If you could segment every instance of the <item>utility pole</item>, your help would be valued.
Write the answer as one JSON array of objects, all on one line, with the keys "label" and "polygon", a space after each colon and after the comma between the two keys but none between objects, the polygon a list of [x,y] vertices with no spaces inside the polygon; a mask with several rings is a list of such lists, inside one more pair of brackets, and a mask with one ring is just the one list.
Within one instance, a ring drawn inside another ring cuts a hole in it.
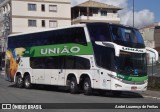
[{"label": "utility pole", "polygon": [[135,11],[134,7],[135,3],[134,5],[134,0],[133,1],[133,28],[134,26],[134,9]]},{"label": "utility pole", "polygon": [[5,52],[7,48],[7,42],[8,40],[7,39],[10,32],[10,13],[6,13],[5,16],[5,28],[4,39],[3,52]]}]

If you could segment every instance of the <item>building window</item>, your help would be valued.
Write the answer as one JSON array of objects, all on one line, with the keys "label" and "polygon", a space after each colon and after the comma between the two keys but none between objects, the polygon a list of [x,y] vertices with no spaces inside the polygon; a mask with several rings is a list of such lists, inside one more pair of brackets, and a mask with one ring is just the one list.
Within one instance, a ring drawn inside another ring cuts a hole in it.
[{"label": "building window", "polygon": [[101,16],[107,16],[107,11],[102,10],[101,12]]},{"label": "building window", "polygon": [[98,14],[98,9],[93,9],[93,14]]},{"label": "building window", "polygon": [[57,5],[49,5],[49,11],[52,12],[57,12]]},{"label": "building window", "polygon": [[28,26],[31,27],[36,27],[37,25],[37,24],[36,20],[28,20]]},{"label": "building window", "polygon": [[36,11],[36,4],[28,4],[28,10],[31,11]]},{"label": "building window", "polygon": [[43,3],[41,6],[41,11],[45,11],[45,5]]},{"label": "building window", "polygon": [[113,13],[117,13],[117,11],[113,11]]},{"label": "building window", "polygon": [[42,20],[42,27],[45,27],[45,20]]},{"label": "building window", "polygon": [[49,26],[50,28],[54,28],[57,27],[57,21],[55,21],[51,20],[50,22],[49,20]]}]

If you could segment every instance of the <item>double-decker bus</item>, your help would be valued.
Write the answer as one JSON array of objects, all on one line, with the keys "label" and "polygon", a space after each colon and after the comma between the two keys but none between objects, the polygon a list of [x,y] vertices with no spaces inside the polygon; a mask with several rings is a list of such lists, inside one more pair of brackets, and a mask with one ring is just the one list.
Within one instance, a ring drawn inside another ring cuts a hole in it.
[{"label": "double-decker bus", "polygon": [[6,53],[6,70],[5,79],[9,81],[14,81],[16,85],[20,88],[24,87],[27,88],[31,88],[32,84],[40,84],[49,85],[64,86],[69,88],[70,92],[74,94],[79,92],[79,90],[83,90],[85,95],[90,95],[93,89],[104,91],[107,90],[111,90],[115,94],[119,95],[123,91],[145,91],[147,88],[147,83],[148,79],[147,72],[146,55],[146,51],[143,39],[141,35],[138,30],[134,28],[121,25],[106,23],[86,23],[88,24],[75,25],[68,27],[52,29],[42,31],[10,35],[8,38],[8,47]]}]

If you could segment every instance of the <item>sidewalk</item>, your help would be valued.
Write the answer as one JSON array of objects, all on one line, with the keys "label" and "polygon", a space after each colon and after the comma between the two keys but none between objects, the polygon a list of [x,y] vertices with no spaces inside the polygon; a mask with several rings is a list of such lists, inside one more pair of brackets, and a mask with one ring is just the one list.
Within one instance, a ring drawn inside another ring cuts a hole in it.
[{"label": "sidewalk", "polygon": [[160,99],[160,91],[147,90],[147,91],[140,93],[143,95],[141,96],[146,96],[155,97]]}]

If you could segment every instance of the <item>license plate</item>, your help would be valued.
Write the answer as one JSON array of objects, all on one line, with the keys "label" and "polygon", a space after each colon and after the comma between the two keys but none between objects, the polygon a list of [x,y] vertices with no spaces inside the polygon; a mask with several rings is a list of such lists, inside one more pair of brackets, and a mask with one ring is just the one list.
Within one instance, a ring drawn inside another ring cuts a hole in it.
[{"label": "license plate", "polygon": [[137,87],[136,86],[132,86],[131,89],[132,90],[137,90]]}]

